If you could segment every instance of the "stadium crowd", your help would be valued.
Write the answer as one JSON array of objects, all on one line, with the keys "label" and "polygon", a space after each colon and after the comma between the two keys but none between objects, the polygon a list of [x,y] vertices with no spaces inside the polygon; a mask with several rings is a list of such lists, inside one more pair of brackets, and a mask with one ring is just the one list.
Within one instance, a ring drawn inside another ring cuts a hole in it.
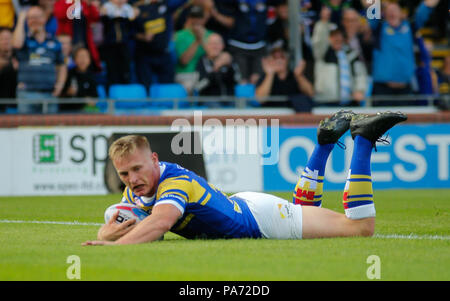
[{"label": "stadium crowd", "polygon": [[[38,0],[0,0],[0,98],[14,98],[22,100],[16,104],[1,104],[0,111],[17,108],[19,113],[40,113],[42,108],[32,100],[75,97],[89,99],[86,103],[62,104],[48,104],[48,113],[75,111],[88,112],[97,111],[96,102],[101,86],[108,92],[113,85],[141,84],[148,90],[152,85],[176,83],[181,84],[188,95],[209,96],[234,96],[237,86],[252,86],[259,106],[294,107],[298,112],[312,106],[362,106],[368,95],[392,95],[449,93],[450,77],[450,57],[447,51],[438,68],[432,66],[433,41],[422,37],[420,29],[427,24],[434,30],[434,40],[444,39],[448,34],[448,2],[436,0],[410,1],[381,1],[382,18],[367,18],[369,13],[376,14],[374,8],[378,1],[354,0],[301,0],[301,59],[293,64],[289,54],[288,4],[286,0]],[[398,100],[380,102],[374,101],[373,105],[399,105]],[[273,101],[269,96],[286,96],[285,102]],[[227,106],[231,103],[217,101],[206,106]],[[421,105],[421,101],[405,101],[399,103]]]}]

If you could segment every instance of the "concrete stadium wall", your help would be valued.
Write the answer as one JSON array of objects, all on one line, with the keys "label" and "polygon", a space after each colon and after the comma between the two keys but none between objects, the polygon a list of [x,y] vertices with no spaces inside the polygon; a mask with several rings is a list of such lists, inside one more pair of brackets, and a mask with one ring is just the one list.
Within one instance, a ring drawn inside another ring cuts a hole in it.
[{"label": "concrete stadium wall", "polygon": [[[0,128],[8,128],[24,126],[94,126],[98,125],[109,126],[132,125],[141,125],[170,126],[174,120],[181,118],[188,120],[192,125],[195,121],[193,116],[121,116],[88,114],[84,115],[74,114],[64,114],[60,115],[6,115],[0,116]],[[204,116],[203,121],[214,118],[224,123],[229,119],[242,119],[245,121],[250,119],[259,121],[261,119],[278,119],[281,126],[300,125],[315,125],[327,115],[316,115],[304,113],[299,114],[285,115],[263,115],[265,116],[250,115]],[[446,111],[430,114],[408,114],[408,119],[407,123],[450,123],[450,111]]]}]

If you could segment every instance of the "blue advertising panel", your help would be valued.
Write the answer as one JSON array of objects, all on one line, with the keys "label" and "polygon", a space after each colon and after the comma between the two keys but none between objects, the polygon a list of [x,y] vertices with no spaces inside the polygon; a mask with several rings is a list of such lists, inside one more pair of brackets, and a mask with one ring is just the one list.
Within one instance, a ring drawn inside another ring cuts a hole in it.
[{"label": "blue advertising panel", "polygon": [[[388,133],[389,146],[377,143],[377,151],[373,150],[371,159],[372,177],[375,189],[404,188],[450,188],[449,169],[450,124],[400,124],[391,129]],[[263,182],[265,191],[292,191],[298,179],[298,176],[306,164],[309,156],[312,152],[317,140],[317,129],[310,127],[279,127],[278,131],[279,149],[272,148],[272,152],[277,152],[278,158],[275,164],[263,164]],[[348,131],[340,140],[347,146],[345,150],[336,146],[328,159],[324,185],[324,190],[343,190],[353,151],[353,141]],[[265,134],[275,136],[274,132]]]}]

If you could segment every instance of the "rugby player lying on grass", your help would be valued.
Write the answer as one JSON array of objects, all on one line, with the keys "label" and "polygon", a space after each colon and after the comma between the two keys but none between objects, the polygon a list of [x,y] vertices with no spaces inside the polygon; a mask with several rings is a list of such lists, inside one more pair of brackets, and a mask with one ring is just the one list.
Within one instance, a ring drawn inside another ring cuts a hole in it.
[{"label": "rugby player lying on grass", "polygon": [[[122,202],[136,204],[150,214],[137,225],[133,219],[117,225],[114,221],[117,213],[98,231],[98,240],[86,242],[82,245],[138,244],[157,240],[169,230],[186,238],[245,238],[298,239],[361,236],[372,236],[374,232],[375,218],[370,163],[372,149],[377,141],[385,132],[396,124],[407,119],[403,113],[386,112],[371,116],[354,113],[350,111],[340,111],[329,118],[321,121],[318,128],[318,142],[294,190],[293,202],[289,202],[276,196],[254,192],[240,192],[229,197],[198,175],[176,164],[159,161],[156,153],[152,152],[146,137],[133,135],[120,138],[110,146],[109,155],[121,179],[126,186]],[[340,138],[349,128],[354,141],[354,147],[351,164],[345,187],[343,199],[345,214],[335,212],[321,207],[325,166],[329,155]]]}]

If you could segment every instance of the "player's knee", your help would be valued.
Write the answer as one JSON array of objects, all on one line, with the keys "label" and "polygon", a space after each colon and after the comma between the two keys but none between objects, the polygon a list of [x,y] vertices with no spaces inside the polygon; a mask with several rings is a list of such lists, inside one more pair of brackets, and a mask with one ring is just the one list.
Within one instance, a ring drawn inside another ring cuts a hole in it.
[{"label": "player's knee", "polygon": [[366,237],[370,237],[374,235],[375,223],[375,222],[374,218],[366,218],[368,219],[361,220],[360,227],[360,235]]}]

